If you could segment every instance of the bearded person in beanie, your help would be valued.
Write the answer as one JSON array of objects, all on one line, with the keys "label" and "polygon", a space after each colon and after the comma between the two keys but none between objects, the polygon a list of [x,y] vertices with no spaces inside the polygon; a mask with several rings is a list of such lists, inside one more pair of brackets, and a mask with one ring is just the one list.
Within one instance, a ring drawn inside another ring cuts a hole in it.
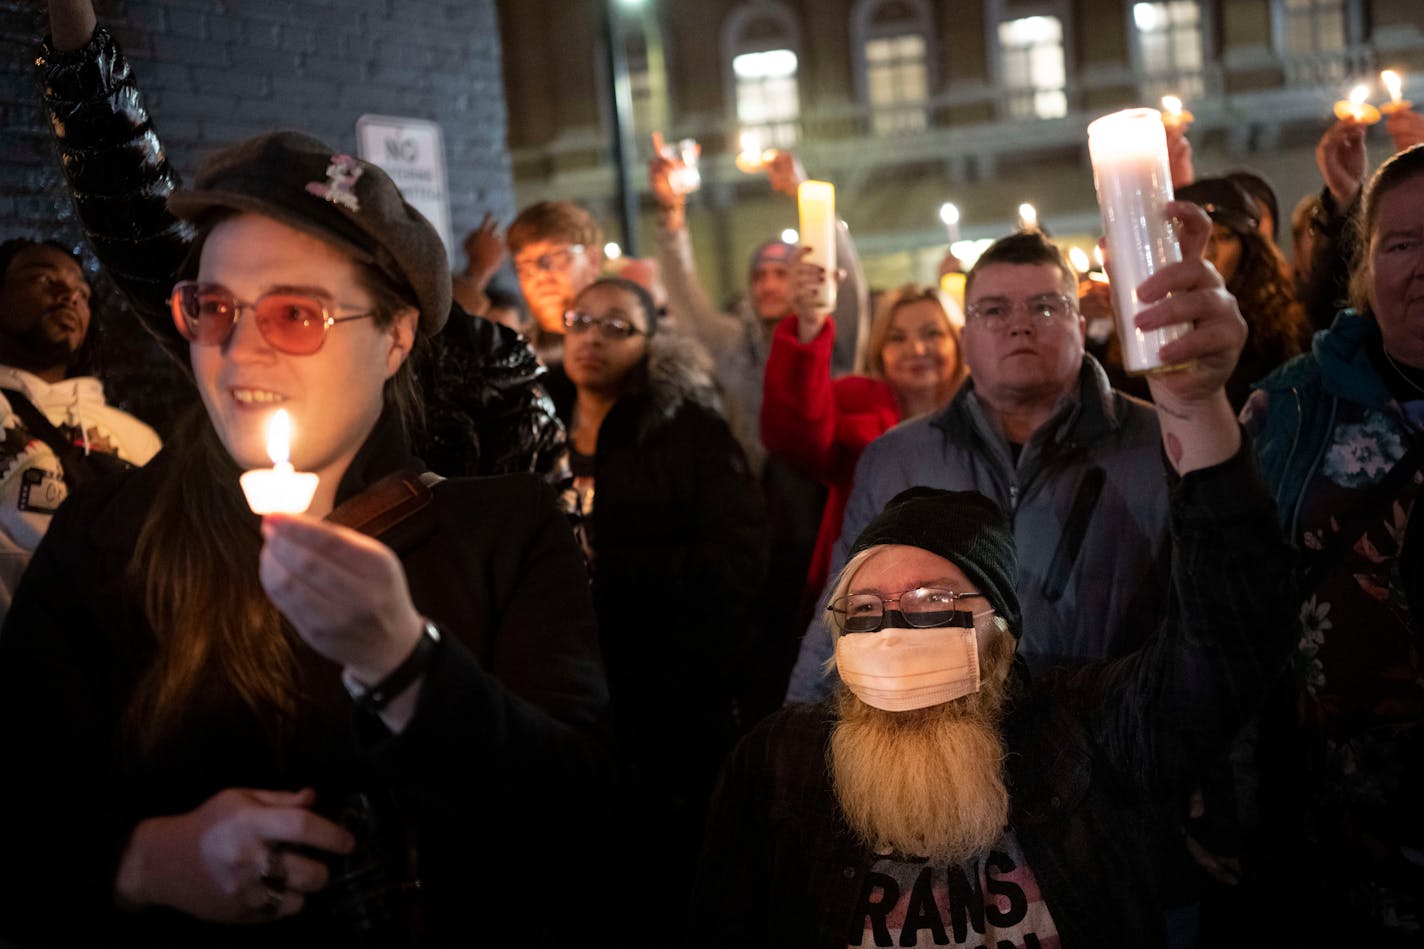
[{"label": "bearded person in beanie", "polygon": [[1291,558],[1223,390],[1245,339],[1245,324],[1216,271],[1198,258],[1211,226],[1205,212],[1178,202],[1185,261],[1158,273],[1138,290],[1150,306],[1137,319],[1143,329],[1189,321],[1194,329],[1162,350],[1163,359],[1189,368],[1149,378],[1159,415],[1171,502],[1172,592],[1166,618],[1141,649],[1119,660],[1033,677],[1015,651],[1021,628],[1013,534],[998,506],[978,493],[912,488],[900,493],[860,532],[826,606],[840,685],[818,704],[791,705],[766,720],[733,751],[714,801],[694,894],[701,945],[1139,947],[1166,946],[1148,829],[1155,806],[1179,793],[1225,745],[1282,663],[1291,642]]}]

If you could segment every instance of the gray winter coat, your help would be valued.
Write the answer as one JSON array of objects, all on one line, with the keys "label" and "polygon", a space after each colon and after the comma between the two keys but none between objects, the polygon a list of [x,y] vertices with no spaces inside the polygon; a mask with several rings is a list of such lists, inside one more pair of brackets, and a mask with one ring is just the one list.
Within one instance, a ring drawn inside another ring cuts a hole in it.
[{"label": "gray winter coat", "polygon": [[[831,565],[831,583],[844,565],[851,542],[894,494],[914,485],[981,492],[998,503],[1012,518],[1019,561],[1018,593],[1024,618],[1018,651],[1035,671],[1061,664],[1121,656],[1138,647],[1163,616],[1168,574],[1168,497],[1161,475],[1160,429],[1152,407],[1112,389],[1100,364],[1085,354],[1075,397],[1064,399],[1055,414],[1031,436],[1015,465],[1006,437],[974,393],[973,377],[944,410],[899,425],[872,443],[862,455]],[[828,693],[832,680],[821,671],[834,650],[831,636],[818,614],[805,634],[786,700],[812,701]]]}]

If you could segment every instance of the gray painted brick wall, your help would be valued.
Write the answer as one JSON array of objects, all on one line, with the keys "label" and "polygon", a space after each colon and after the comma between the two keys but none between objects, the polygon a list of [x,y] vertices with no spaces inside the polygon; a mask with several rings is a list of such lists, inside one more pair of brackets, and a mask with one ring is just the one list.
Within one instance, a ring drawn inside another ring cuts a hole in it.
[{"label": "gray painted brick wall", "polygon": [[[273,127],[298,128],[344,149],[355,150],[355,121],[363,112],[434,120],[442,126],[451,194],[451,216],[456,238],[475,225],[486,209],[507,220],[514,211],[496,14],[494,0],[166,0],[162,3],[133,1],[100,3],[101,20],[114,30],[130,56],[175,167],[188,173],[206,150]],[[35,0],[0,0],[0,230],[0,234],[46,232],[68,225],[71,216],[39,110],[32,64],[37,41],[44,27],[43,5]]]},{"label": "gray painted brick wall", "polygon": [[[514,211],[495,0],[99,0],[100,21],[113,30],[128,53],[174,167],[185,177],[208,150],[272,128],[296,128],[354,153],[356,120],[367,113],[433,120],[442,127],[450,195],[452,232],[456,242],[489,210],[507,221]],[[0,0],[0,236],[55,237],[76,245],[82,240],[39,107],[33,60],[47,21],[40,0]],[[129,356],[107,360],[118,399],[163,423],[155,394],[124,392]],[[100,281],[106,326],[126,329],[128,318]]]}]

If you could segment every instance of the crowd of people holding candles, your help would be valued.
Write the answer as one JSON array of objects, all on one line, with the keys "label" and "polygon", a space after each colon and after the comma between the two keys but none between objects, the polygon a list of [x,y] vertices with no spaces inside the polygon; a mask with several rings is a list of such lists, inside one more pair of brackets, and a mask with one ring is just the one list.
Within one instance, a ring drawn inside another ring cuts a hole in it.
[{"label": "crowd of people holding candles", "polygon": [[[51,31],[37,57],[47,114],[92,253],[188,380],[157,454],[88,379],[89,290],[75,252],[36,233],[0,244],[0,391],[5,397],[5,608],[0,653],[0,945],[566,945],[1134,947],[1424,945],[1424,540],[1412,511],[1424,480],[1424,127],[1393,70],[1378,109],[1363,85],[1339,102],[1315,152],[1322,186],[1283,213],[1266,170],[1198,174],[1181,101],[1102,115],[1084,130],[1103,223],[1096,264],[1057,245],[1031,206],[965,270],[950,256],[937,282],[869,289],[831,182],[809,179],[795,154],[741,136],[736,165],[797,202],[798,236],[751,248],[745,295],[724,311],[700,282],[688,226],[700,147],[655,136],[647,173],[659,214],[655,260],[606,260],[598,222],[572,202],[546,201],[470,232],[467,271],[452,275],[440,237],[379,168],[300,132],[271,132],[224,146],[182,174],[168,163],[138,75],[87,0],[49,0]],[[507,259],[521,291],[499,285]]]}]

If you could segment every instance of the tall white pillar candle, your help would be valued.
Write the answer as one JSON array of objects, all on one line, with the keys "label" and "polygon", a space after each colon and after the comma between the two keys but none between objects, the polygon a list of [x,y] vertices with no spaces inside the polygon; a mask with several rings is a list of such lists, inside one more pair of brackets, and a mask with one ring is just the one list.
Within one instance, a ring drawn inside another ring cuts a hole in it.
[{"label": "tall white pillar candle", "polygon": [[1115,311],[1125,370],[1136,375],[1166,368],[1157,353],[1163,345],[1185,334],[1190,325],[1182,324],[1149,331],[1137,329],[1134,317],[1146,307],[1136,298],[1137,287],[1159,269],[1183,259],[1179,242],[1164,208],[1173,197],[1164,126],[1159,111],[1152,109],[1131,109],[1099,118],[1088,126],[1089,145],[1099,205],[1111,263]]},{"label": "tall white pillar candle", "polygon": [[833,183],[809,180],[801,183],[798,188],[799,236],[801,244],[811,248],[804,260],[824,268],[825,276],[815,302],[821,312],[829,312],[836,307],[837,282],[835,189]]}]

